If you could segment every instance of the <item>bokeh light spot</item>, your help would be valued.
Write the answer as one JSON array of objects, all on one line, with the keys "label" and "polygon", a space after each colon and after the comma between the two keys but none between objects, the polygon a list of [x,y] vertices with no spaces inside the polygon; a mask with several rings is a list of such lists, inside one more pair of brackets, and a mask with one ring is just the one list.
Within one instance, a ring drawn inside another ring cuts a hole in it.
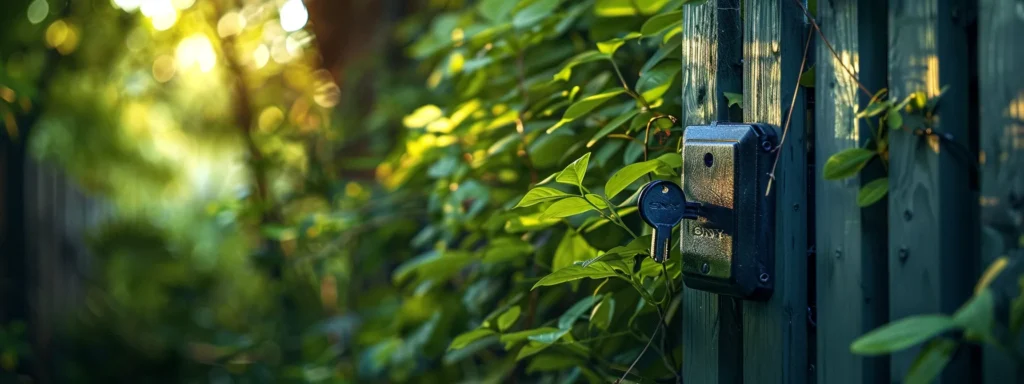
[{"label": "bokeh light spot", "polygon": [[449,57],[448,68],[448,72],[451,74],[455,74],[461,71],[465,63],[465,59],[463,55],[459,52],[455,52]]},{"label": "bokeh light spot", "polygon": [[246,26],[246,21],[244,17],[237,12],[227,12],[218,22],[217,27],[218,35],[222,37],[227,37],[239,34]]},{"label": "bokeh light spot", "polygon": [[176,23],[177,19],[177,14],[174,12],[171,13],[163,14],[153,17],[151,21],[154,28],[159,31],[164,31],[169,29]]},{"label": "bokeh light spot", "polygon": [[112,0],[114,6],[128,12],[131,12],[139,8],[141,4],[141,0]]},{"label": "bokeh light spot", "polygon": [[340,89],[329,72],[322,69],[317,71],[314,75],[315,82],[314,101],[318,105],[325,108],[330,108],[336,106],[340,99]]},{"label": "bokeh light spot", "polygon": [[261,68],[265,66],[268,62],[270,58],[270,52],[266,45],[261,44],[253,51],[253,61],[256,68]]},{"label": "bokeh light spot", "polygon": [[271,46],[270,51],[270,55],[272,59],[276,62],[281,64],[288,63],[293,57],[287,48],[287,43],[285,37],[281,36],[274,40]]},{"label": "bokeh light spot", "polygon": [[443,113],[440,108],[435,105],[425,105],[415,110],[412,114],[408,115],[403,118],[403,125],[408,128],[420,128],[442,117]]},{"label": "bokeh light spot", "polygon": [[158,82],[163,83],[169,81],[174,75],[176,71],[176,65],[174,60],[175,59],[168,55],[161,55],[154,61],[152,69],[153,76]]},{"label": "bokeh light spot", "polygon": [[125,42],[128,49],[133,52],[138,52],[145,48],[149,38],[148,34],[143,29],[139,28],[134,30],[126,37]]},{"label": "bokeh light spot", "polygon": [[212,45],[207,37],[201,34],[195,34],[181,41],[178,46],[175,53],[180,69],[186,69],[196,65],[202,72],[208,72],[212,70],[216,63],[216,54],[213,49]]},{"label": "bokeh light spot", "polygon": [[195,2],[195,0],[172,0],[172,3],[173,7],[179,10],[184,10],[190,8]]},{"label": "bokeh light spot", "polygon": [[312,35],[305,31],[299,31],[289,35],[285,40],[286,51],[293,57],[299,57],[303,49],[307,47],[312,40]]},{"label": "bokeh light spot", "polygon": [[155,30],[162,31],[171,28],[176,22],[178,18],[177,11],[170,0],[148,0],[141,3],[140,9],[143,14],[150,19]]},{"label": "bokeh light spot", "polygon": [[260,131],[265,132],[269,132],[278,127],[284,120],[284,113],[278,108],[273,106],[265,109],[261,112],[258,118],[258,126]]},{"label": "bokeh light spot", "polygon": [[452,42],[456,44],[456,46],[460,45],[463,43],[465,36],[464,30],[460,28],[456,28],[452,30],[451,35]]},{"label": "bokeh light spot", "polygon": [[285,31],[290,32],[298,31],[304,27],[308,19],[308,13],[303,3],[299,0],[289,0],[281,6],[279,13],[281,26]]},{"label": "bokeh light spot", "polygon": [[29,6],[27,10],[27,15],[28,19],[31,24],[37,24],[41,22],[45,19],[49,12],[49,6],[47,0],[34,0]]},{"label": "bokeh light spot", "polygon": [[57,49],[61,54],[66,55],[71,53],[77,48],[79,41],[79,36],[76,30],[73,26],[62,20],[57,20],[48,27],[46,33],[46,40],[48,45]]},{"label": "bokeh light spot", "polygon": [[51,47],[56,47],[63,43],[66,39],[70,28],[68,26],[63,20],[58,20],[50,24],[46,31],[46,38],[47,44]]}]

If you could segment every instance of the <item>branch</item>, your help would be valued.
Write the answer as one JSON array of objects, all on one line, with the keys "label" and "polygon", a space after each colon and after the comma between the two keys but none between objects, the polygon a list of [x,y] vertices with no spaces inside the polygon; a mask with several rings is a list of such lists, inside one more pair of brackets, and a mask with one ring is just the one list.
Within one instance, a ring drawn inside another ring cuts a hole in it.
[{"label": "branch", "polygon": [[[771,172],[769,174],[770,178],[766,190],[766,197],[771,189],[772,184],[775,179],[775,171],[781,156],[781,150],[788,132],[800,87],[799,79],[798,77],[793,95],[783,130],[779,145],[774,150],[776,151],[776,155]],[[813,31],[809,31],[808,36],[806,40],[801,63],[800,68],[798,73],[803,73],[806,64],[808,51]]]},{"label": "branch", "polygon": [[[814,18],[804,4],[799,0],[793,0],[802,10],[806,17],[807,17],[813,28],[830,51],[832,55],[839,64],[846,72],[863,93],[870,97],[873,94],[860,82],[854,73],[842,60],[830,42],[825,36]],[[801,73],[804,71],[801,68]]]}]

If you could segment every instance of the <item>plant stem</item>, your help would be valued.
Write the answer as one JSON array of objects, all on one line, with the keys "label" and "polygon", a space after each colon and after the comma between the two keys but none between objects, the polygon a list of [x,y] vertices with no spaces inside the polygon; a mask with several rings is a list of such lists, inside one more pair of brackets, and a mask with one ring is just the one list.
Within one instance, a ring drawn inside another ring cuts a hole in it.
[{"label": "plant stem", "polygon": [[620,70],[617,65],[611,57],[607,58],[612,65],[612,66],[618,78],[626,93],[643,105],[645,110],[650,110],[651,108],[648,102],[640,95],[631,90],[624,78]]},{"label": "plant stem", "polygon": [[[788,132],[800,87],[799,79],[797,79],[791,102],[783,130],[779,145],[775,147],[776,157],[773,166],[769,174],[770,178],[767,186],[765,195],[767,196],[770,191],[772,184],[775,179],[775,171],[782,154],[781,149],[785,141]],[[803,73],[806,64],[809,47],[813,31],[809,31],[808,35],[806,39],[801,64],[798,72]]]},{"label": "plant stem", "polygon": [[603,195],[599,195],[608,207],[609,210],[615,219],[613,222],[627,231],[634,239],[639,238],[624,222],[615,209],[615,206]]}]

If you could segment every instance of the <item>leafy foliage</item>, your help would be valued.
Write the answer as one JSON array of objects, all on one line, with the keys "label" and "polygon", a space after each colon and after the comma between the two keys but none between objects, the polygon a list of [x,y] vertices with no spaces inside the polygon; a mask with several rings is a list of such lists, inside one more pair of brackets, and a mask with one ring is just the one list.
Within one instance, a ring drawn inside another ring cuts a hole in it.
[{"label": "leafy foliage", "polygon": [[871,331],[854,341],[850,348],[853,353],[865,355],[880,355],[893,353],[917,345],[924,344],[903,380],[910,383],[927,383],[935,380],[958,349],[966,343],[980,343],[992,346],[997,350],[1007,354],[1018,365],[1022,364],[1020,347],[1021,325],[1013,322],[1024,314],[1024,296],[1021,289],[1024,285],[1024,274],[1021,269],[1023,264],[1003,256],[994,261],[984,273],[975,288],[975,294],[951,316],[940,314],[917,315],[898,320]]},{"label": "leafy foliage", "polygon": [[[153,9],[97,0],[88,7],[69,9],[67,17],[51,13],[33,32],[37,38],[58,21],[82,34],[78,48],[62,50],[53,84],[34,83],[48,96],[38,103],[46,108],[30,139],[36,156],[62,165],[75,179],[119,209],[91,234],[97,280],[87,285],[89,310],[69,328],[67,380],[115,381],[127,366],[140,376],[204,380],[339,382],[502,382],[513,376],[549,381],[667,380],[679,378],[678,294],[679,256],[664,265],[644,261],[650,240],[632,205],[643,180],[678,177],[680,132],[674,112],[679,110],[681,0],[641,0],[424,2],[396,26],[394,39],[404,47],[404,61],[380,53],[337,72],[319,67],[314,35],[291,27],[280,2],[199,1],[171,9],[174,19],[159,19]],[[28,96],[12,79],[39,80],[4,66],[0,83]]]},{"label": "leafy foliage", "polygon": [[[888,90],[883,89],[875,93],[866,107],[855,115],[857,119],[864,119],[872,135],[863,147],[848,148],[829,157],[823,167],[823,178],[827,180],[840,180],[855,177],[870,162],[877,157],[888,173],[890,131],[897,131],[907,134],[913,134],[926,140],[933,152],[938,153],[939,142],[945,137],[931,128],[936,118],[938,102],[946,88],[944,87],[939,94],[929,98],[924,91],[919,91],[905,97],[902,101],[895,103],[887,98]],[[870,181],[862,186],[857,198],[857,204],[862,207],[870,206],[884,198],[889,188],[887,176]],[[812,87],[815,72],[813,67],[800,76],[800,85],[807,87]]]}]

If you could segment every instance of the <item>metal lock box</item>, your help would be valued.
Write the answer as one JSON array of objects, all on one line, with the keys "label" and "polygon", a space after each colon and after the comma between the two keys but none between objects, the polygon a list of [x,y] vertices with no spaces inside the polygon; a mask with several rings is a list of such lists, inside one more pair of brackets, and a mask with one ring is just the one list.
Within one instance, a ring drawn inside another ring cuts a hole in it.
[{"label": "metal lock box", "polygon": [[684,134],[682,153],[683,160],[682,187],[687,200],[699,204],[697,219],[683,220],[681,227],[681,244],[683,278],[687,287],[752,300],[768,300],[773,292],[775,194],[768,190],[769,176],[774,159],[777,136],[771,126],[756,124],[739,124],[713,123],[712,125],[687,127]]}]

